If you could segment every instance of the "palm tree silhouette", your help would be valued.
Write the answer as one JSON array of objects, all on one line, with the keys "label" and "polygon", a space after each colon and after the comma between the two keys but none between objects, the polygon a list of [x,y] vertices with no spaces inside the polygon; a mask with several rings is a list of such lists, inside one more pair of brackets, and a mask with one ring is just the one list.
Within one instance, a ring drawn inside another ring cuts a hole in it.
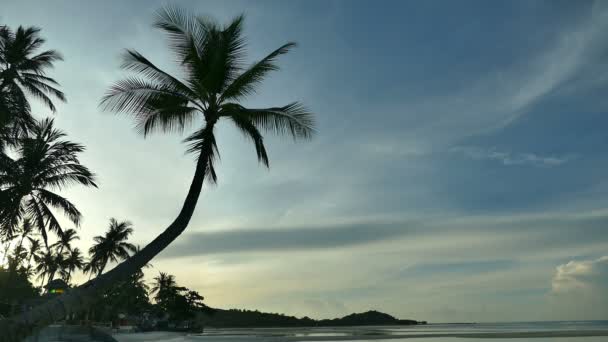
[{"label": "palm tree silhouette", "polygon": [[0,94],[9,92],[14,96],[25,98],[25,92],[40,100],[52,111],[56,109],[49,95],[65,102],[65,95],[55,87],[59,84],[53,79],[46,76],[46,69],[52,68],[54,62],[62,60],[62,56],[55,50],[38,51],[45,41],[39,34],[41,29],[34,27],[27,27],[19,26],[15,32],[8,27],[3,25],[0,29]]},{"label": "palm tree silhouette", "polygon": [[50,249],[46,249],[46,250],[35,255],[34,258],[37,264],[34,270],[37,275],[38,273],[38,279],[41,280],[41,287],[45,284],[46,279],[46,284],[50,283],[53,279],[55,273],[60,267],[63,262],[63,255],[55,253]]},{"label": "palm tree silhouette", "polygon": [[109,261],[116,262],[128,259],[130,255],[129,252],[133,253],[138,249],[132,244],[127,242],[129,235],[133,233],[132,224],[128,221],[118,222],[115,218],[110,218],[110,226],[107,232],[102,236],[98,236],[94,237],[95,244],[89,249],[90,261],[85,267],[85,272],[98,275],[102,274]]},{"label": "palm tree silhouette", "polygon": [[6,203],[0,207],[0,228],[4,234],[13,234],[22,218],[29,218],[42,236],[45,246],[49,247],[47,229],[61,236],[62,230],[60,223],[51,209],[55,209],[63,213],[76,226],[80,225],[81,214],[74,204],[54,191],[61,190],[68,185],[77,184],[97,187],[94,174],[79,162],[78,154],[85,150],[84,146],[63,139],[66,135],[61,131],[54,128],[53,119],[46,119],[36,123],[31,132],[31,136],[22,139],[17,150],[18,157],[14,160],[9,159],[0,164],[0,188]]},{"label": "palm tree silhouette", "polygon": [[227,25],[221,26],[205,18],[192,15],[183,10],[167,7],[159,11],[154,25],[168,36],[171,47],[183,72],[181,77],[173,76],[162,70],[137,51],[126,50],[122,67],[139,75],[128,77],[115,83],[101,101],[101,106],[107,110],[126,113],[133,117],[140,132],[145,136],[153,132],[183,132],[197,122],[203,121],[185,140],[188,145],[188,151],[196,156],[196,165],[192,182],[181,209],[174,221],[158,236],[138,253],[108,272],[62,296],[61,303],[54,301],[47,302],[37,312],[13,318],[14,324],[5,324],[7,335],[17,337],[26,335],[27,327],[51,323],[54,317],[62,315],[62,310],[74,311],[87,306],[98,293],[137,272],[173,241],[186,229],[194,211],[205,179],[214,182],[218,179],[213,165],[219,153],[214,131],[218,122],[222,120],[232,122],[242,133],[252,141],[259,161],[268,167],[269,163],[261,130],[281,135],[288,134],[297,140],[311,138],[315,130],[314,116],[300,103],[294,102],[283,106],[263,108],[247,108],[237,102],[255,93],[256,88],[270,72],[278,69],[277,59],[294,47],[294,43],[285,44],[248,68],[243,68],[245,56],[245,40],[242,34],[243,16],[237,17]]},{"label": "palm tree silhouette", "polygon": [[79,248],[75,248],[71,249],[63,261],[60,272],[61,277],[68,285],[70,281],[72,274],[77,270],[84,269],[85,265],[84,259],[81,252]]},{"label": "palm tree silhouette", "polygon": [[27,263],[27,267],[28,273],[31,269],[31,263],[32,259],[35,259],[36,254],[37,254],[41,247],[41,245],[40,241],[34,238],[28,237],[29,244],[29,248],[27,250],[27,257],[28,261]]},{"label": "palm tree silhouette", "polygon": [[46,70],[52,68],[55,62],[62,60],[61,54],[54,50],[38,51],[46,41],[40,37],[40,29],[35,27],[25,27],[19,26],[15,32],[7,26],[0,26],[0,157],[5,157],[4,150],[5,146],[15,144],[18,137],[25,135],[35,121],[31,113],[31,108],[26,96],[26,93],[42,101],[54,113],[56,109],[51,97],[65,101],[65,95],[55,87],[59,85],[54,79],[46,76]]},{"label": "palm tree silhouette", "polygon": [[59,240],[49,247],[54,248],[58,251],[57,252],[61,254],[64,250],[71,251],[72,249],[71,243],[76,240],[80,240],[75,230],[70,228],[63,231],[59,234]]},{"label": "palm tree silhouette", "polygon": [[153,278],[154,281],[150,289],[150,293],[155,295],[155,299],[157,302],[161,301],[163,295],[172,291],[177,288],[177,285],[174,276],[163,272],[159,272],[159,275]]}]

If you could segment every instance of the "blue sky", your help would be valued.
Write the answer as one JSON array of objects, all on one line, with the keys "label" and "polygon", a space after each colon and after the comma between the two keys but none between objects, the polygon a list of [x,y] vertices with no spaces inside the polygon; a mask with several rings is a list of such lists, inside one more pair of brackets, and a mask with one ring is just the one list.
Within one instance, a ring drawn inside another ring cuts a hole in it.
[{"label": "blue sky", "polygon": [[[374,308],[402,317],[439,321],[498,321],[564,319],[606,319],[608,312],[608,214],[607,137],[604,126],[608,125],[608,4],[590,1],[523,1],[262,1],[182,1],[175,4],[224,21],[245,12],[251,62],[288,41],[297,41],[300,47],[281,60],[282,71],[273,74],[247,105],[279,105],[300,99],[318,115],[319,133],[311,143],[299,144],[268,136],[271,170],[257,166],[253,147],[228,125],[219,128],[221,157],[219,185],[206,188],[189,230],[155,261],[149,277],[159,270],[172,272],[183,284],[201,291],[211,305],[265,310],[324,318]],[[121,50],[133,47],[163,68],[178,73],[161,34],[151,27],[154,12],[166,1],[65,1],[45,2],[1,0],[0,21],[12,25],[39,25],[51,46],[66,56],[52,73],[68,96],[68,103],[60,106],[56,121],[75,140],[88,145],[83,161],[100,175],[100,190],[72,189],[65,193],[78,204],[86,219],[80,231],[83,249],[106,228],[109,217],[132,220],[135,226],[134,240],[142,245],[159,233],[178,211],[194,168],[178,136],[138,137],[128,119],[99,111],[98,102],[107,87],[125,74],[118,69]],[[39,106],[40,116],[49,114]]]}]

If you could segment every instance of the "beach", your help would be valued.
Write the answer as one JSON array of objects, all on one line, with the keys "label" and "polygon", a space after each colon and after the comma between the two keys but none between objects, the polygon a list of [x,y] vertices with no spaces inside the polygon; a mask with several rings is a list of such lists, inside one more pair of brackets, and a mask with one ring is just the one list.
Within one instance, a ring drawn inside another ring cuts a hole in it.
[{"label": "beach", "polygon": [[378,341],[382,340],[440,342],[449,341],[468,342],[493,341],[497,339],[508,339],[515,342],[532,341],[538,342],[553,341],[557,338],[569,341],[586,342],[608,341],[608,322],[594,322],[551,322],[517,323],[447,324],[431,324],[424,326],[388,326],[317,328],[276,328],[254,329],[207,329],[204,334],[190,334],[166,332],[132,333],[123,333],[112,335],[118,342],[167,341],[177,342],[186,341],[225,342],[250,341],[293,341]]}]

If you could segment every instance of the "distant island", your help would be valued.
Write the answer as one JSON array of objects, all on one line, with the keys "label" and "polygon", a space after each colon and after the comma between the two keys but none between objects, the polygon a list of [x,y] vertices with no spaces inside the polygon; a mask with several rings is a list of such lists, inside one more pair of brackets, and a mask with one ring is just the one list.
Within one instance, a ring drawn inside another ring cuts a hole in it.
[{"label": "distant island", "polygon": [[248,328],[271,327],[315,327],[348,326],[383,325],[409,325],[426,324],[426,321],[420,321],[405,319],[398,319],[388,314],[373,310],[361,313],[354,313],[341,318],[317,320],[307,317],[299,318],[282,314],[272,313],[266,313],[258,311],[232,309],[228,310],[218,309],[213,309],[213,313],[207,313],[199,318],[201,323],[207,327],[222,328]]}]

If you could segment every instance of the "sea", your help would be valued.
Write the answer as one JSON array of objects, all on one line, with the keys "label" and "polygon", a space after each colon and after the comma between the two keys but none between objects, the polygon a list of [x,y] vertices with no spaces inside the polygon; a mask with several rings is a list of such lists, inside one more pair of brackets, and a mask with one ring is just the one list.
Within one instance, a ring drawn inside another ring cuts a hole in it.
[{"label": "sea", "polygon": [[206,329],[203,334],[185,334],[161,332],[113,334],[114,338],[120,342],[162,341],[169,342],[226,342],[263,341],[289,342],[350,341],[400,341],[413,342],[417,341],[426,342],[475,342],[507,340],[511,342],[520,342],[527,341],[536,342],[553,341],[564,342],[568,341],[581,342],[608,342],[608,321],[570,321],[566,322],[531,322],[452,324],[432,324],[412,326],[376,326],[354,327],[290,328],[228,329]]}]

